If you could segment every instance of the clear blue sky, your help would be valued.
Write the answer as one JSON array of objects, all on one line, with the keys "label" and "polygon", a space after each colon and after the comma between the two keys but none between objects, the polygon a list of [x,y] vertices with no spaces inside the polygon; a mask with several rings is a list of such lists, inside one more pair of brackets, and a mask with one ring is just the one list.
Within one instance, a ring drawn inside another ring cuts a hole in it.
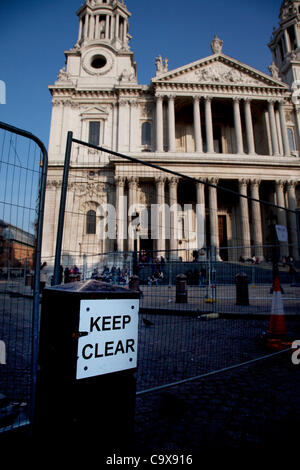
[{"label": "clear blue sky", "polygon": [[[155,73],[155,57],[159,54],[169,59],[169,69],[173,69],[211,54],[210,43],[215,33],[224,41],[223,52],[266,73],[271,62],[271,55],[267,46],[273,27],[277,26],[281,0],[212,0],[191,0],[187,1],[171,0],[125,0],[127,7],[132,14],[130,21],[131,47],[135,54],[138,70],[138,80],[140,84],[148,84]],[[48,146],[51,110],[51,96],[47,87],[56,80],[58,71],[64,64],[64,51],[72,47],[76,43],[78,32],[78,21],[76,13],[83,0],[0,0],[1,33],[1,55],[0,80],[6,81],[7,91],[7,105],[0,105],[0,120],[25,129],[35,134]]]}]

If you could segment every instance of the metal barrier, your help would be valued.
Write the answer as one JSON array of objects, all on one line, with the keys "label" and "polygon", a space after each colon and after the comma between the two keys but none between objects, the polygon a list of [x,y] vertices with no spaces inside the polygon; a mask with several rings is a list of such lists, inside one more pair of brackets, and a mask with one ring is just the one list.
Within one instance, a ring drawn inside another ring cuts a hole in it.
[{"label": "metal barrier", "polygon": [[41,244],[42,239],[44,204],[47,172],[47,152],[42,142],[32,134],[4,123],[0,122],[0,295],[1,299],[0,308],[0,433],[31,423],[35,401],[35,395],[39,326],[40,282]]},{"label": "metal barrier", "polygon": [[[163,167],[144,158],[139,159],[77,140],[69,132],[66,152],[57,235],[55,262],[53,252],[45,252],[43,259],[55,266],[53,284],[95,277],[114,284],[128,285],[131,275],[138,275],[141,295],[138,383],[139,391],[232,366],[264,356],[266,352],[257,340],[267,326],[271,308],[274,273],[278,271],[284,294],[284,306],[289,318],[297,318],[300,311],[299,293],[299,219],[297,215],[294,182],[284,189],[281,182],[264,181],[261,185],[254,179],[248,192],[248,180],[235,181],[201,178],[175,171],[167,164]],[[242,273],[248,284],[249,301],[238,306],[236,277]],[[187,288],[184,302],[176,302],[176,275],[186,275]],[[49,193],[52,203],[58,199],[57,185],[53,184]]]}]

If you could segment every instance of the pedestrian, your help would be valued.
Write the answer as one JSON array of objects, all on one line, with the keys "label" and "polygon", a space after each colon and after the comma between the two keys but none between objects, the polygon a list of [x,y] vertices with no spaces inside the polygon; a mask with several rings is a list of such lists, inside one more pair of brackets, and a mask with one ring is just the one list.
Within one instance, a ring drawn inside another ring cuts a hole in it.
[{"label": "pedestrian", "polygon": [[59,274],[59,284],[62,284],[63,274],[63,267],[64,266],[60,265]]},{"label": "pedestrian", "polygon": [[70,282],[70,270],[67,266],[64,271],[64,282],[65,284]]},{"label": "pedestrian", "polygon": [[200,270],[200,286],[204,286],[206,277],[206,270],[204,266],[202,266]]},{"label": "pedestrian", "polygon": [[294,266],[292,263],[289,265],[289,269],[290,281],[291,285],[294,285],[296,282],[296,271]]}]

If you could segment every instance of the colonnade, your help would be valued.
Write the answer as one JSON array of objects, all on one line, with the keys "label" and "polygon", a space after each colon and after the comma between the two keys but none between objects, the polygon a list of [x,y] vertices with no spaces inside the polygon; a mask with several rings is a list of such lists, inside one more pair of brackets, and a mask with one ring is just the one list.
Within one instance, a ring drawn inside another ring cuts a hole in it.
[{"label": "colonnade", "polygon": [[[245,146],[247,149],[247,154],[253,155],[256,153],[251,98],[231,97],[233,110],[236,148],[236,153],[241,155],[245,153]],[[267,101],[268,123],[271,141],[270,155],[280,156],[280,143],[282,143],[282,153],[286,156],[290,155],[290,151],[283,100],[270,99]],[[206,153],[214,153],[214,141],[212,103],[216,98],[209,96],[193,95],[193,119],[195,150],[196,153],[203,153],[203,141],[201,121],[200,104],[203,99],[204,102],[204,119],[205,139],[207,148]],[[164,152],[164,138],[163,105],[166,100],[168,111],[167,115],[168,122],[167,126],[168,136],[168,152],[176,152],[175,117],[175,104],[176,96],[172,94],[163,95],[165,94],[156,93],[156,152]],[[242,105],[244,109],[246,135],[244,140],[242,129],[241,109]],[[277,113],[279,116],[279,129],[277,123]]]},{"label": "colonnade", "polygon": [[[245,258],[250,258],[254,252],[256,257],[263,259],[263,229],[261,207],[259,192],[261,180],[255,178],[251,179],[239,178],[238,183],[238,190],[241,195],[238,202],[238,209],[240,225],[239,245],[241,246],[241,255]],[[219,240],[218,209],[218,178],[212,177],[200,180],[196,185],[196,201],[200,225],[196,226],[197,241],[215,248],[217,255],[220,247]],[[175,234],[177,221],[175,215],[171,211],[169,237],[165,237],[165,221],[164,204],[166,204],[166,183],[169,187],[169,193],[168,200],[171,206],[178,204],[178,186],[180,179],[176,177],[167,178],[163,175],[154,178],[155,188],[155,201],[162,209],[157,220],[156,234],[160,235],[156,239],[156,249],[162,252],[166,251],[166,238],[170,239],[169,250],[178,250],[178,240]],[[274,185],[277,206],[286,207],[286,202],[289,209],[296,210],[296,181],[275,180]],[[124,234],[126,230],[124,216],[124,208],[120,203],[125,194],[126,177],[116,177],[116,184],[117,217],[118,225],[118,251],[124,251]],[[298,244],[296,218],[293,213],[277,208],[277,221],[279,225],[289,226],[290,238],[289,243],[294,245],[293,251],[294,255],[298,256],[297,242]],[[138,203],[138,197],[139,177],[129,177],[128,182],[128,207]],[[205,240],[205,225],[209,213],[209,232],[210,240]],[[134,250],[134,240],[128,237],[128,251]],[[205,196],[205,185],[208,185],[208,207],[206,207]],[[282,255],[288,255],[287,243],[282,249]],[[198,242],[196,247],[201,248]],[[250,223],[250,212],[251,214],[251,226]],[[129,217],[133,214],[128,213]]]},{"label": "colonnade", "polygon": [[95,39],[100,39],[100,38],[108,40],[119,39],[124,42],[126,42],[127,35],[128,31],[128,23],[126,18],[119,14],[114,15],[105,13],[88,13],[80,18],[79,32],[78,37],[78,42],[83,38],[92,40]]}]

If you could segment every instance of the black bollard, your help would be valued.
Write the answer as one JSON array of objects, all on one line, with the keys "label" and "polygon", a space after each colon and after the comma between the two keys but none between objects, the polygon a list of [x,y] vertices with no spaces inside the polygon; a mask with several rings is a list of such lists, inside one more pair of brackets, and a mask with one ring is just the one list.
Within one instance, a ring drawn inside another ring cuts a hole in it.
[{"label": "black bollard", "polygon": [[187,277],[183,274],[178,274],[176,277],[176,303],[187,303]]},{"label": "black bollard", "polygon": [[235,278],[236,284],[236,305],[249,305],[248,281],[248,276],[244,273],[238,273]]}]

